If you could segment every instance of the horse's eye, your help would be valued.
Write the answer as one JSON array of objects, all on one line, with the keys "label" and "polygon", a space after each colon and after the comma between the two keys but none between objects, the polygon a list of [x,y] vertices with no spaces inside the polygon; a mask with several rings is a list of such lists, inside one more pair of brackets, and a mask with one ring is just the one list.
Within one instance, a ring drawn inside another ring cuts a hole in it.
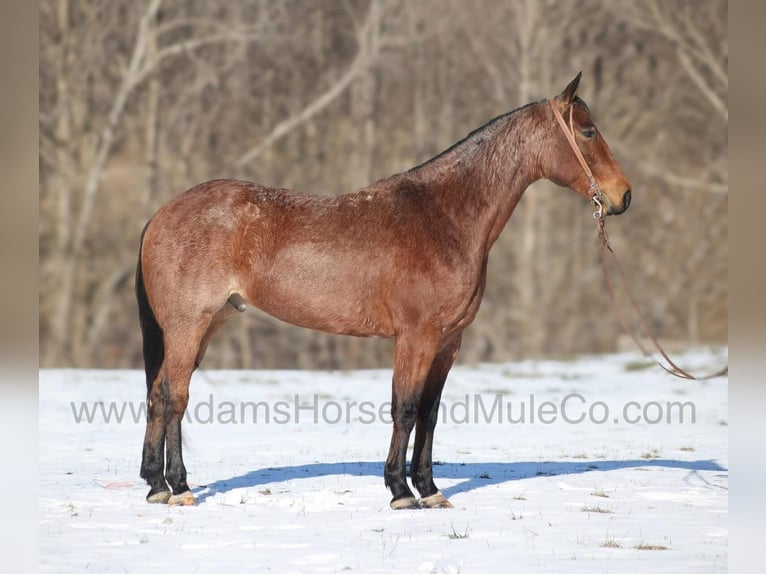
[{"label": "horse's eye", "polygon": [[586,128],[581,131],[582,135],[587,139],[593,139],[596,135],[596,131],[594,127],[589,127],[591,128]]}]

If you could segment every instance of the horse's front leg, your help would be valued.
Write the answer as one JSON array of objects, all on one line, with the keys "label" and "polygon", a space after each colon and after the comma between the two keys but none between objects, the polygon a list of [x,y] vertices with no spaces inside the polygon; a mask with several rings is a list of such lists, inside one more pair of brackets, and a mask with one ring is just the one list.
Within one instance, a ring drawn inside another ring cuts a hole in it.
[{"label": "horse's front leg", "polygon": [[421,506],[428,508],[452,508],[451,504],[437,488],[433,482],[432,452],[435,427],[437,423],[441,394],[448,374],[458,354],[461,342],[462,334],[458,334],[455,338],[447,343],[437,354],[429,371],[421,397],[417,412],[415,440],[410,472],[413,484],[421,496]]},{"label": "horse's front leg", "polygon": [[422,331],[398,335],[395,345],[392,391],[392,408],[393,430],[389,452],[385,466],[385,483],[393,495],[390,507],[397,509],[418,507],[418,502],[407,484],[406,469],[406,454],[410,435],[415,425],[418,407],[424,384],[435,355],[438,344],[437,334],[429,331]]}]

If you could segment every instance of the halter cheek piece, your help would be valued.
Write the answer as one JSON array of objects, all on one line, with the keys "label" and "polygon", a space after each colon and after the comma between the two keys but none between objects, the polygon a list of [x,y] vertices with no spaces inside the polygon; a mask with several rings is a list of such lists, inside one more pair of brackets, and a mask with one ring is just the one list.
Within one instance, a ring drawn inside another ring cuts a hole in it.
[{"label": "halter cheek piece", "polygon": [[592,214],[595,219],[602,220],[604,216],[604,207],[605,199],[584,157],[576,144],[573,125],[573,107],[570,103],[569,114],[569,124],[568,127],[553,99],[549,99],[549,103],[553,111],[554,116],[562,129],[571,147],[590,182],[589,188],[590,200],[598,209]]}]

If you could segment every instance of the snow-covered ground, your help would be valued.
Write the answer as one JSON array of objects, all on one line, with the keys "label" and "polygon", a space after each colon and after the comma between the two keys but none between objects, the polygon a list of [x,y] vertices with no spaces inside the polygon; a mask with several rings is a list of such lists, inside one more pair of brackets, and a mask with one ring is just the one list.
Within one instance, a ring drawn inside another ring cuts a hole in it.
[{"label": "snow-covered ground", "polygon": [[[138,477],[144,422],[141,409],[145,386],[141,371],[43,370],[40,374],[40,555],[42,572],[399,572],[621,572],[721,572],[727,570],[728,524],[728,378],[699,382],[675,379],[631,353],[571,360],[454,367],[447,384],[434,449],[436,481],[455,509],[391,511],[382,475],[390,437],[387,403],[390,397],[390,371],[320,372],[276,371],[200,371],[193,376],[188,422],[184,426],[184,457],[198,505],[192,508],[145,504],[146,487]],[[680,364],[705,372],[727,361],[727,349],[691,351],[679,358]]]}]

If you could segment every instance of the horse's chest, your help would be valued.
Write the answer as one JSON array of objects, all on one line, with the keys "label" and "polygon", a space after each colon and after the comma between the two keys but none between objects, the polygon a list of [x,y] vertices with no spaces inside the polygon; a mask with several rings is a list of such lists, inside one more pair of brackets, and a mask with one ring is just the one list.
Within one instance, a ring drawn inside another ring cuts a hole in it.
[{"label": "horse's chest", "polygon": [[484,262],[478,270],[471,273],[465,273],[461,281],[457,282],[453,285],[451,293],[444,298],[445,304],[442,309],[442,317],[443,321],[442,332],[447,333],[460,331],[469,325],[474,319],[479,310],[486,283],[486,262]]}]

